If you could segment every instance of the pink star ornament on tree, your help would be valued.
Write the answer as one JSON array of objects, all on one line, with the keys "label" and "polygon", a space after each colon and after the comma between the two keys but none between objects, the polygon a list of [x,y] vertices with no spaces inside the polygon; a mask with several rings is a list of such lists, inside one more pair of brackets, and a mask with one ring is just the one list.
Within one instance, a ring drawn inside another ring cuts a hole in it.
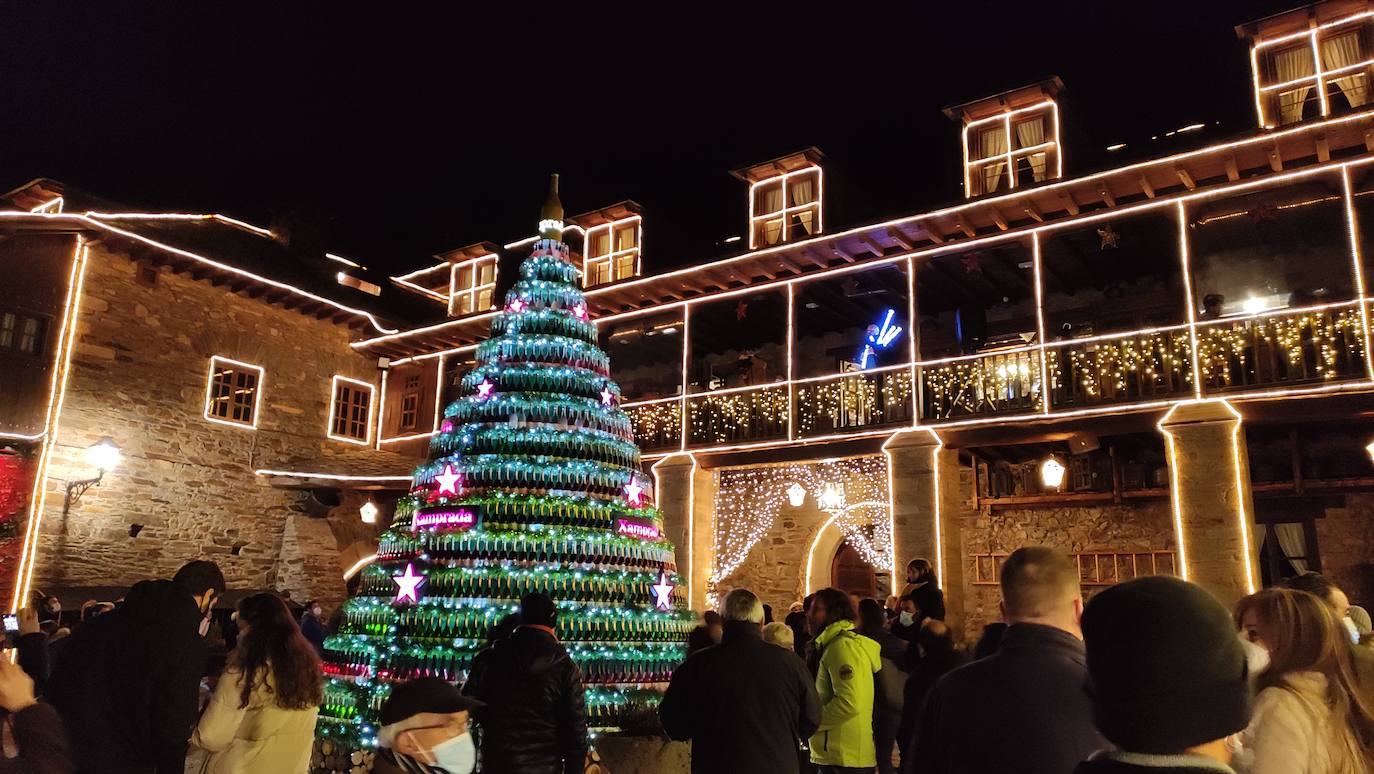
[{"label": "pink star ornament on tree", "polygon": [[408,600],[412,603],[419,603],[419,587],[423,585],[426,579],[424,575],[416,575],[412,564],[407,564],[404,574],[392,577],[393,581],[399,586],[393,603],[401,603]]}]

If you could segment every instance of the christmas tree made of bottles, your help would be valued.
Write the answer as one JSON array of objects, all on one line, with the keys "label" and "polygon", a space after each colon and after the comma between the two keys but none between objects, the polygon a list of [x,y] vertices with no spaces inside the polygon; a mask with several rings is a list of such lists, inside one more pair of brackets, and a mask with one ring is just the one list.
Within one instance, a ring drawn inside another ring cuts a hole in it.
[{"label": "christmas tree made of bottles", "polygon": [[609,357],[602,350],[561,235],[563,225],[556,176],[540,222],[540,235],[492,325],[491,337],[477,348],[477,366],[461,379],[460,396],[445,408],[443,422],[431,441],[429,461],[416,470],[410,493],[399,502],[374,563],[362,571],[358,594],[345,603],[344,623],[325,643],[326,699],[319,718],[319,746],[328,758],[348,758],[375,745],[379,709],[393,684],[424,675],[461,682],[492,626],[517,610],[520,597],[536,590],[552,596],[559,608],[557,634],[583,672],[590,726],[613,727],[634,710],[654,704],[684,652],[684,640],[694,621],[679,588],[672,544],[666,541],[627,415],[619,407],[620,389],[609,377]]}]

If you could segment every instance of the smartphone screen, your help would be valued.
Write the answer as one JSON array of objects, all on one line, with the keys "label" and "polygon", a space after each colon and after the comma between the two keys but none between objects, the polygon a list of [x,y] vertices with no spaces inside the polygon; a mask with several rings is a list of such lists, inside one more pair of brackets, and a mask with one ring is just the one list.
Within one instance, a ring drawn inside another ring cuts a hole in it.
[{"label": "smartphone screen", "polygon": [[17,615],[13,614],[5,614],[3,617],[4,631],[8,633],[18,632],[19,626]]}]

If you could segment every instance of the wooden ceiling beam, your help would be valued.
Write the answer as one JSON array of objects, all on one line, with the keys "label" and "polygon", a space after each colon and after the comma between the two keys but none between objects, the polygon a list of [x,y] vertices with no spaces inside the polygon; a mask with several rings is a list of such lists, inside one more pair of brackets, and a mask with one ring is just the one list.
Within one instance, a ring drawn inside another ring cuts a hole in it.
[{"label": "wooden ceiling beam", "polygon": [[1175,167],[1175,173],[1188,190],[1194,190],[1196,187],[1196,183],[1192,175],[1187,169],[1180,165]]},{"label": "wooden ceiling beam", "polygon": [[934,243],[938,245],[944,244],[947,241],[942,232],[933,221],[921,222],[921,226],[926,232]]},{"label": "wooden ceiling beam", "polygon": [[1116,201],[1113,195],[1109,189],[1105,184],[1099,184],[1098,189],[1098,194],[1107,205],[1112,208],[1116,208]]},{"label": "wooden ceiling beam", "polygon": [[1277,142],[1271,144],[1268,150],[1268,159],[1272,172],[1283,172],[1283,160],[1281,152]]},{"label": "wooden ceiling beam", "polygon": [[1138,183],[1149,200],[1155,198],[1156,194],[1154,189],[1144,174],[1141,174],[1138,178]]},{"label": "wooden ceiling beam", "polygon": [[1078,204],[1074,199],[1071,191],[1065,190],[1063,193],[1062,199],[1064,202],[1066,211],[1073,216],[1080,214],[1080,208]]},{"label": "wooden ceiling beam", "polygon": [[1233,152],[1224,158],[1224,165],[1229,182],[1237,182],[1240,178],[1237,161]]},{"label": "wooden ceiling beam", "polygon": [[1028,198],[1022,202],[1024,213],[1037,222],[1042,224],[1045,220],[1043,214],[1032,200]]},{"label": "wooden ceiling beam", "polygon": [[988,208],[991,218],[1001,231],[1005,231],[1009,230],[1009,223],[996,207],[990,207]]},{"label": "wooden ceiling beam", "polygon": [[955,216],[956,224],[961,232],[971,239],[977,237],[977,232],[967,220],[961,212]]},{"label": "wooden ceiling beam", "polygon": [[906,251],[910,251],[914,249],[914,244],[909,237],[896,226],[894,225],[887,229],[888,236],[893,239],[896,244]]},{"label": "wooden ceiling beam", "polygon": [[859,237],[861,243],[870,249],[874,256],[881,258],[886,254],[886,250],[872,238],[869,235],[865,234]]},{"label": "wooden ceiling beam", "polygon": [[1315,138],[1315,142],[1317,157],[1319,162],[1324,163],[1329,162],[1331,157],[1330,150],[1329,141],[1324,133],[1318,133]]}]

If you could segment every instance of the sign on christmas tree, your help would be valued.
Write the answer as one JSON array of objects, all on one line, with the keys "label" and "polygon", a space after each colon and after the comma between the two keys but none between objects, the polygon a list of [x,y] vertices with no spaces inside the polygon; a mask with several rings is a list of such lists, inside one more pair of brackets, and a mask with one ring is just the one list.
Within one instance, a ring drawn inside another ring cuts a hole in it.
[{"label": "sign on christmas tree", "polygon": [[583,671],[590,726],[611,727],[635,709],[653,705],[684,654],[684,639],[696,619],[685,607],[671,544],[665,540],[650,480],[643,474],[629,419],[619,407],[620,390],[613,381],[562,237],[561,207],[552,193],[539,233],[488,339],[477,348],[477,367],[461,379],[461,396],[445,408],[444,421],[379,547],[377,561],[363,571],[358,594],[346,602],[342,629],[325,642],[326,697],[319,721],[320,748],[328,758],[348,758],[375,745],[378,712],[393,683],[433,675],[459,683],[493,626],[517,610],[520,597],[531,592],[545,592],[559,605],[558,636]]}]

